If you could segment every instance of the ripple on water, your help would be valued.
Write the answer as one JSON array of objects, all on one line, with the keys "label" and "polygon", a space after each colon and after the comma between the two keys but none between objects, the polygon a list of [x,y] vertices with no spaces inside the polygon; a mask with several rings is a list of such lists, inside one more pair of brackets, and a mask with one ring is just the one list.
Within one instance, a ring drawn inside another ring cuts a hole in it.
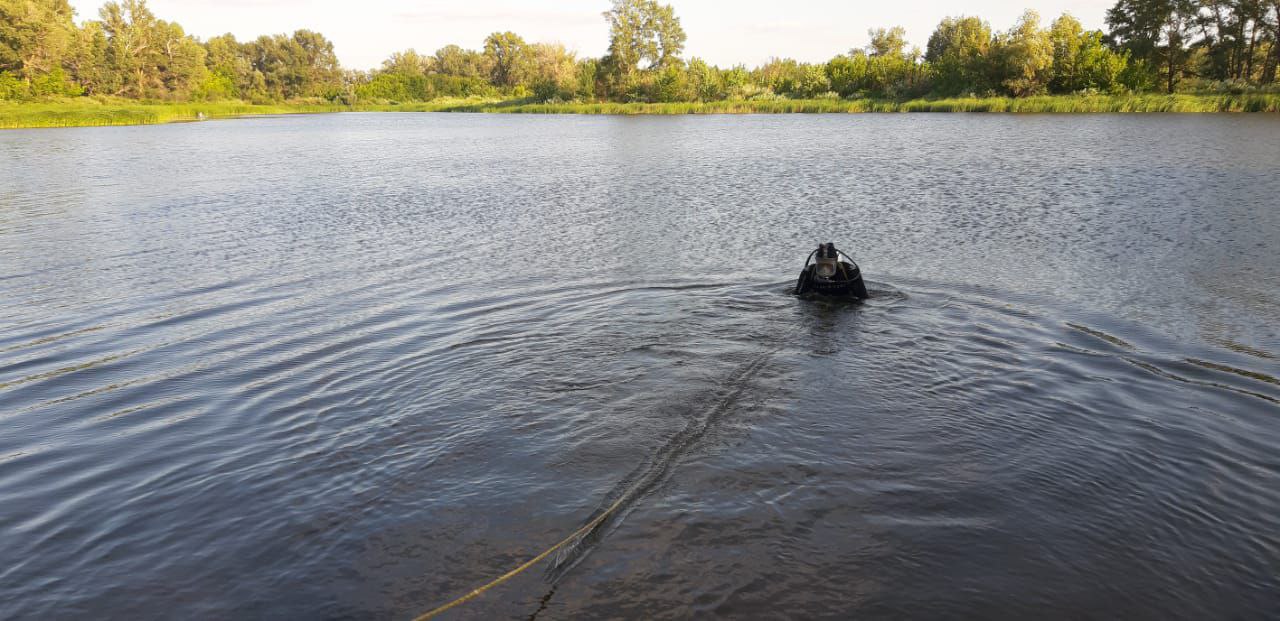
[{"label": "ripple on water", "polygon": [[[1276,175],[1262,163],[1280,160],[1274,119],[1199,117],[833,117],[653,119],[404,115],[344,115],[166,127],[3,133],[0,146],[15,189],[0,195],[0,418],[0,617],[134,616],[404,618],[463,593],[534,555],[621,497],[623,508],[547,573],[530,571],[468,606],[475,617],[709,616],[1030,617],[1252,618],[1280,609],[1280,451],[1277,310]],[[858,256],[876,296],[863,305],[796,300],[786,293],[805,248],[831,237]]]}]

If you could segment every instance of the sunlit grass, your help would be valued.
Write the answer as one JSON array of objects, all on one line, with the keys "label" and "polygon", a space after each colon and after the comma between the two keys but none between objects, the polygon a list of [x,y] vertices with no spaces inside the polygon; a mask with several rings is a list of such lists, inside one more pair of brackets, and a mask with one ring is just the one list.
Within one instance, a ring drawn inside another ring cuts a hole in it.
[{"label": "sunlit grass", "polygon": [[259,115],[342,112],[471,112],[640,115],[780,113],[947,112],[1071,113],[1152,112],[1261,112],[1280,113],[1280,94],[1267,94],[1161,95],[1155,94],[1112,96],[1064,96],[921,99],[904,101],[863,99],[778,99],[665,103],[538,103],[476,99],[444,99],[427,102],[347,105],[311,102],[268,104],[237,102],[186,103],[151,103],[83,98],[41,102],[0,102],[0,128],[22,128],[152,124]]},{"label": "sunlit grass", "polygon": [[22,103],[0,103],[0,128],[22,128],[154,124],[197,120],[201,118],[224,118],[251,115],[338,111],[345,107],[324,105],[259,105],[235,102],[227,102],[192,104],[118,102],[102,103],[87,99],[56,102]]},{"label": "sunlit grass", "polygon": [[86,98],[78,98],[58,101],[36,102],[0,102],[0,129],[27,128],[156,124],[260,115],[365,111],[399,111],[414,112],[437,111],[486,103],[491,101],[468,99],[445,99],[422,103],[355,106],[324,103],[299,103],[257,104],[241,102],[179,103],[148,103],[123,100],[108,100],[102,101]]},{"label": "sunlit grass", "polygon": [[976,112],[1043,113],[1186,112],[1263,112],[1280,113],[1280,94],[1238,95],[1177,95],[1066,96],[922,99],[904,101],[861,99],[849,100],[827,99],[808,100],[774,99],[763,100],[665,103],[634,103],[486,104],[459,106],[453,110],[488,112],[647,115],[762,113],[853,113],[876,112]]}]

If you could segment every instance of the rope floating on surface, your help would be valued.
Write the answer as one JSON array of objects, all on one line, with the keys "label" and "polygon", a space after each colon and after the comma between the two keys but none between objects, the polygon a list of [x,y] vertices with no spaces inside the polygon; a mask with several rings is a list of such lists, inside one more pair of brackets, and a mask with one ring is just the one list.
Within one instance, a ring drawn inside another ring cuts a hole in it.
[{"label": "rope floating on surface", "polygon": [[[528,570],[567,545],[588,535],[628,502],[642,495],[663,479],[670,470],[672,461],[701,438],[726,411],[733,407],[737,398],[745,387],[745,381],[755,375],[771,356],[785,345],[778,345],[751,360],[730,377],[730,383],[735,386],[700,419],[692,422],[672,439],[646,471],[634,482],[606,509],[570,535],[523,564],[458,598],[414,618],[414,621],[427,621],[475,598]],[[799,329],[792,329],[792,335]]]},{"label": "rope floating on surface", "polygon": [[431,610],[415,618],[414,621],[425,621],[434,618],[455,607],[472,600],[478,597],[487,591],[505,582],[531,568],[550,555],[575,540],[588,534],[601,524],[617,510],[629,498],[630,494],[624,494],[603,512],[572,534],[518,567],[454,600]]}]

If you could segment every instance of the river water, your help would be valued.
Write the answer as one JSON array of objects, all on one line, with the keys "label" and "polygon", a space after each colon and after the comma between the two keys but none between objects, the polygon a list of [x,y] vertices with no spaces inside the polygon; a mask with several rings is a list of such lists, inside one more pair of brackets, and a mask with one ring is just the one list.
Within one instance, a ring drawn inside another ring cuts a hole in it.
[{"label": "river water", "polygon": [[[986,618],[1270,618],[1280,609],[1280,117],[1268,116],[837,115],[645,118],[346,113],[141,127],[0,132],[0,618],[406,619],[463,594],[556,543],[620,497],[624,505],[574,548],[454,611],[457,618],[745,617]],[[833,241],[861,263],[874,297],[863,305],[799,300],[787,294],[806,254],[820,241]]]}]

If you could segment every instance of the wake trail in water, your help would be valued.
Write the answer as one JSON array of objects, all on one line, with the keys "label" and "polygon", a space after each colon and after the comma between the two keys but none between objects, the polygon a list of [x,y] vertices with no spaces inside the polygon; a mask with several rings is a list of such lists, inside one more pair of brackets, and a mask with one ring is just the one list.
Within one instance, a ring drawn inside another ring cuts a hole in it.
[{"label": "wake trail in water", "polygon": [[[662,447],[647,464],[641,466],[617,485],[585,523],[599,522],[558,551],[546,574],[547,580],[553,584],[575,567],[594,549],[609,526],[618,523],[633,509],[638,502],[668,480],[675,464],[697,446],[736,406],[751,381],[784,345],[779,344],[749,360],[726,378],[724,385],[728,387],[714,403],[691,421]],[[606,512],[610,514],[601,520],[600,515]]]},{"label": "wake trail in water", "polygon": [[646,465],[640,467],[616,486],[590,518],[571,535],[518,567],[456,599],[416,617],[416,621],[431,619],[471,600],[525,571],[554,553],[553,561],[544,576],[553,586],[540,600],[540,606],[529,618],[534,619],[546,608],[555,591],[556,582],[586,557],[595,547],[609,524],[617,522],[632,510],[637,502],[656,489],[668,479],[676,462],[696,446],[736,405],[750,382],[787,341],[783,342],[756,356],[730,374],[724,383],[728,387],[712,405],[671,438]]},{"label": "wake trail in water", "polygon": [[[752,380],[805,326],[798,326],[783,334],[777,344],[747,361],[725,379],[720,396],[656,452],[653,458],[623,479],[584,523],[583,530],[569,543],[558,550],[546,573],[546,579],[554,586],[542,600],[542,605],[533,617],[546,608],[547,601],[554,595],[556,582],[574,568],[593,551],[610,525],[618,523],[635,508],[637,503],[668,480],[676,463],[695,448],[736,406]],[[900,292],[891,289],[874,291],[873,296],[895,298],[901,296]]]}]

